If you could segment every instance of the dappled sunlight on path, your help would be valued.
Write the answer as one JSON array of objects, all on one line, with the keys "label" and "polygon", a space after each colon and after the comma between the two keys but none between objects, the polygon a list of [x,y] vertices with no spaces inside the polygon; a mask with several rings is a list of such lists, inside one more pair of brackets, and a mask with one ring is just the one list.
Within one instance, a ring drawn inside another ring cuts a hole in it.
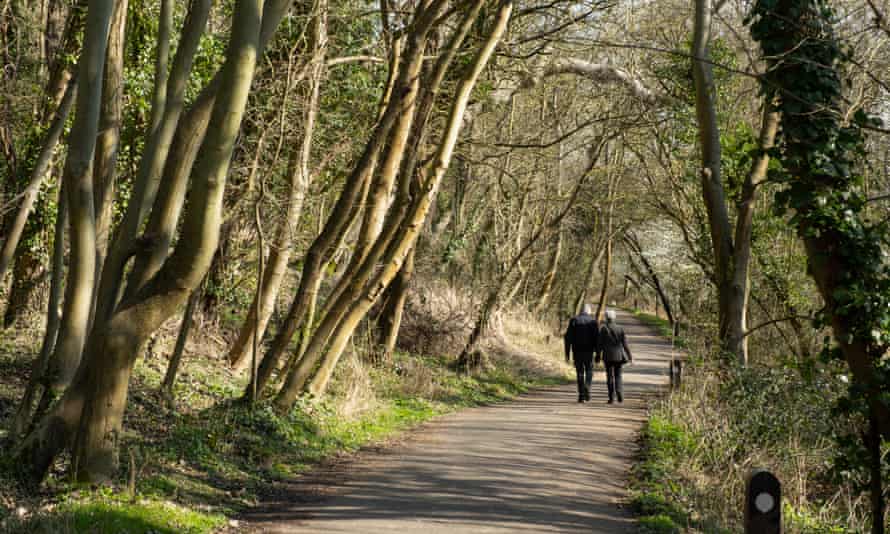
[{"label": "dappled sunlight on path", "polygon": [[625,368],[625,403],[607,406],[603,371],[597,370],[591,403],[577,404],[574,386],[543,388],[509,403],[471,409],[439,418],[411,436],[405,443],[382,452],[363,455],[346,467],[321,496],[307,496],[305,487],[281,495],[281,502],[268,504],[246,516],[247,523],[263,532],[443,533],[574,532],[617,533],[634,532],[634,522],[625,507],[627,474],[637,447],[635,439],[645,418],[644,399],[666,383],[670,345],[628,314],[620,312],[618,322],[625,328],[636,363]]}]

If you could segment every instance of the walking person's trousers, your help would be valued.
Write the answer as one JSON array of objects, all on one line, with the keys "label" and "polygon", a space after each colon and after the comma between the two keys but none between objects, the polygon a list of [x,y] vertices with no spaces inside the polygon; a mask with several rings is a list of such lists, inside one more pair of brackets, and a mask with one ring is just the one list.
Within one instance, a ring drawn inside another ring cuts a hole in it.
[{"label": "walking person's trousers", "polygon": [[576,354],[574,357],[579,397],[584,398],[589,398],[589,394],[593,373],[593,353],[589,354]]},{"label": "walking person's trousers", "polygon": [[607,381],[608,395],[610,401],[616,397],[619,402],[623,402],[622,369],[623,362],[607,363],[605,365]]}]

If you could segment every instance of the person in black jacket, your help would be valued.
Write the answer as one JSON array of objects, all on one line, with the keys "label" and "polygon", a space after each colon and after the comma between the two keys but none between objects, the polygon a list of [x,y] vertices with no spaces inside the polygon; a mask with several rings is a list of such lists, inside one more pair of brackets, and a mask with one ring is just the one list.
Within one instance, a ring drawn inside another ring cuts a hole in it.
[{"label": "person in black jacket", "polygon": [[602,358],[606,370],[608,393],[608,404],[614,403],[613,398],[617,397],[618,402],[623,402],[622,371],[622,366],[626,363],[632,362],[632,355],[627,343],[625,333],[622,328],[615,323],[615,310],[606,310],[606,322],[599,331],[596,359],[597,364]]},{"label": "person in black jacket", "polygon": [[572,318],[564,335],[565,352],[566,362],[570,360],[570,353],[573,357],[576,370],[579,403],[590,400],[590,388],[592,380],[593,366],[593,357],[598,348],[597,338],[599,334],[598,322],[590,314],[591,308],[590,304],[585,304],[580,314]]}]

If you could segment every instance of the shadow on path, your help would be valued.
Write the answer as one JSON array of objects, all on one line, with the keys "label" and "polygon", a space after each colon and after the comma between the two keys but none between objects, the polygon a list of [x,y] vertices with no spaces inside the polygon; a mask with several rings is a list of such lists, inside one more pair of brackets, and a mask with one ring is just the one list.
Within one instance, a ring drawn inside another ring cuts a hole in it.
[{"label": "shadow on path", "polygon": [[[365,454],[331,470],[319,472],[289,483],[276,502],[269,502],[243,516],[250,529],[272,533],[310,532],[327,533],[424,533],[590,532],[599,533],[622,533],[635,531],[632,516],[620,506],[626,498],[625,480],[635,451],[635,438],[645,418],[644,401],[666,383],[670,345],[629,314],[619,313],[618,321],[626,330],[636,363],[625,368],[625,403],[605,405],[604,372],[596,372],[592,403],[577,404],[574,386],[545,387],[509,403],[470,409],[439,418],[411,436],[405,443],[377,453]],[[313,477],[322,483],[314,488]]]}]

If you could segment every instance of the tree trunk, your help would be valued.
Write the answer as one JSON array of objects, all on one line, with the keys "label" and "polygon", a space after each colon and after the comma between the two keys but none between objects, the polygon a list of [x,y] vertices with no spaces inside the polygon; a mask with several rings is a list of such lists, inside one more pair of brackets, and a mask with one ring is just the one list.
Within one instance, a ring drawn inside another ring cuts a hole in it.
[{"label": "tree trunk", "polygon": [[398,274],[386,290],[388,294],[385,299],[385,306],[381,316],[381,333],[380,337],[381,351],[381,362],[387,362],[391,361],[395,348],[411,281],[414,269],[414,260],[416,252],[416,244],[408,254]]},{"label": "tree trunk", "polygon": [[721,161],[721,151],[715,104],[715,90],[709,56],[709,47],[712,6],[711,0],[696,0],[692,49],[696,110],[699,138],[702,149],[702,167],[700,175],[704,200],[707,212],[715,265],[719,318],[718,334],[722,349],[732,354],[744,365],[745,357],[740,337],[736,343],[732,342],[733,323],[731,319],[734,308],[738,309],[738,304],[733,302],[733,298],[743,296],[732,292],[732,258],[733,250],[732,235],[722,182]]},{"label": "tree trunk", "polygon": [[[370,280],[368,284],[355,284],[343,293],[337,308],[350,307],[342,316],[336,308],[324,319],[312,339],[303,358],[287,379],[275,402],[279,410],[289,410],[297,396],[303,389],[309,376],[309,371],[320,363],[318,370],[310,386],[310,391],[317,395],[323,394],[335,366],[355,328],[398,272],[416,240],[442,179],[449,165],[472,89],[506,28],[512,9],[512,2],[502,2],[493,29],[455,89],[455,96],[437,152],[420,175],[421,189],[404,215],[384,229],[364,263],[356,281]],[[433,13],[420,15],[434,19],[441,6],[428,8]],[[474,12],[472,19],[476,18],[483,2],[479,2],[472,8]],[[383,269],[374,269],[381,258]],[[376,270],[374,277],[368,276]]]},{"label": "tree trunk", "polygon": [[605,263],[602,270],[603,275],[600,293],[595,316],[598,321],[602,321],[606,307],[611,278],[612,264],[614,209],[616,190],[619,178],[614,174],[609,180],[607,199],[608,205],[607,209],[606,224]]},{"label": "tree trunk", "polygon": [[[539,314],[545,310],[549,302],[555,281],[562,250],[563,235],[561,224],[555,229],[556,240],[547,269],[543,278],[541,289],[539,293],[535,309]],[[555,186],[557,197],[562,196],[562,185],[564,172],[565,146],[563,141],[559,141],[557,151],[557,163],[556,182]],[[562,139],[563,133],[562,122],[557,118],[556,132],[558,137]],[[553,112],[557,112],[556,92],[554,92],[553,103]],[[544,118],[542,109],[542,123]]]},{"label": "tree trunk", "polygon": [[[410,43],[393,85],[392,98],[387,101],[389,92],[385,92],[381,101],[383,112],[358,162],[346,180],[346,184],[322,231],[305,254],[302,275],[297,292],[284,321],[260,364],[258,376],[258,389],[260,393],[304,318],[310,302],[314,297],[312,289],[317,286],[322,275],[322,267],[333,245],[339,242],[352,221],[354,209],[361,192],[366,190],[365,185],[373,173],[377,160],[391,129],[396,122],[399,110],[404,109],[401,100],[410,90],[421,66],[425,39]],[[419,23],[415,21],[412,27],[422,37],[427,34],[433,22],[431,16]]]},{"label": "tree trunk", "polygon": [[598,321],[602,321],[605,312],[610,284],[612,265],[612,238],[608,237],[606,242],[605,249],[605,263],[602,269],[602,281],[595,316]]},{"label": "tree trunk", "polygon": [[92,165],[101,109],[103,76],[107,44],[114,8],[114,0],[95,0],[88,7],[83,47],[79,63],[77,102],[75,117],[69,138],[69,150],[62,179],[67,198],[70,223],[70,255],[61,325],[48,370],[48,384],[44,394],[47,404],[64,390],[72,380],[79,364],[86,339],[88,323],[91,311],[96,259],[95,218],[93,198]]},{"label": "tree trunk", "polygon": [[768,150],[773,147],[779,120],[778,114],[773,108],[773,103],[765,100],[759,140],[759,153],[755,158],[743,184],[737,210],[730,290],[728,302],[728,338],[726,342],[730,351],[738,355],[741,363],[747,366],[748,358],[747,313],[750,290],[750,274],[751,244],[757,187],[766,180],[769,161]]},{"label": "tree trunk", "polygon": [[[236,369],[243,366],[247,355],[247,348],[253,345],[255,337],[262,339],[275,305],[281,282],[286,272],[292,245],[293,235],[300,218],[305,197],[311,181],[310,160],[314,129],[319,105],[319,97],[321,82],[324,75],[324,66],[327,43],[327,0],[320,0],[316,7],[317,13],[314,26],[312,65],[308,81],[308,98],[303,111],[303,137],[300,147],[292,152],[289,163],[290,191],[285,217],[278,229],[268,262],[266,273],[261,282],[262,288],[258,295],[259,300],[252,303],[249,313],[227,357],[230,365]],[[257,308],[260,313],[257,319]]]},{"label": "tree trunk", "polygon": [[76,93],[76,83],[73,78],[68,84],[64,95],[47,132],[38,156],[31,173],[30,180],[24,192],[22,201],[16,214],[6,232],[6,239],[0,252],[0,280],[2,280],[10,263],[13,258],[23,231],[34,204],[37,199],[40,188],[49,170],[53,154],[63,131],[66,120]]},{"label": "tree trunk", "polygon": [[[122,113],[125,32],[127,16],[127,0],[116,0],[114,8],[106,53],[98,136],[93,165],[94,204],[96,221],[95,264],[94,279],[99,280],[108,245],[113,212],[113,205]],[[99,288],[94,284],[94,293]],[[91,315],[95,308],[91,304]]]},{"label": "tree trunk", "polygon": [[125,300],[111,318],[94,328],[88,346],[84,363],[78,371],[76,379],[57,406],[24,443],[19,455],[31,471],[32,478],[40,480],[55,456],[69,441],[77,428],[74,452],[74,466],[79,480],[106,481],[113,472],[116,462],[116,448],[132,367],[139,349],[152,333],[183,303],[205,275],[218,242],[224,188],[232,151],[246,105],[259,46],[261,4],[256,0],[239,0],[235,7],[233,30],[226,61],[221,71],[220,89],[201,150],[202,157],[193,171],[194,182],[182,226],[182,237],[173,253],[163,267],[133,299]]},{"label": "tree trunk", "polygon": [[194,290],[188,299],[173,351],[170,358],[160,390],[163,397],[172,405],[174,398],[173,390],[178,373],[192,323],[194,312],[200,299],[202,291],[200,287]]},{"label": "tree trunk", "polygon": [[68,211],[64,188],[60,186],[57,203],[58,208],[55,225],[50,292],[47,308],[47,320],[40,353],[33,366],[25,392],[10,425],[10,435],[14,443],[25,435],[34,417],[35,404],[43,394],[50,357],[53,353],[61,319],[62,289],[62,282],[64,275],[65,232]]}]

